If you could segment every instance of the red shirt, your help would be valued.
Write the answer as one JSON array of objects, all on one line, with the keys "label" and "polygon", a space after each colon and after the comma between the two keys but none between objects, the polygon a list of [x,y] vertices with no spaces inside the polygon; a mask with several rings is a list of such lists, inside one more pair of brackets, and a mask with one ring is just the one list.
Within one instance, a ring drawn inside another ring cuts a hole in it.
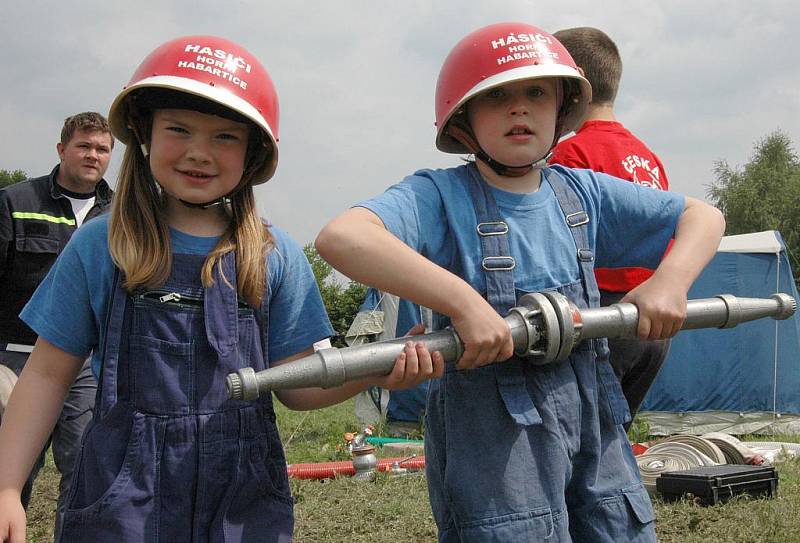
[{"label": "red shirt", "polygon": [[[657,156],[619,122],[611,121],[593,120],[584,123],[574,136],[560,142],[554,150],[550,163],[560,164],[569,167],[590,169],[646,186],[661,190],[668,190],[668,180],[663,165]],[[654,271],[644,268],[596,268],[595,273],[600,290],[615,292],[627,292],[642,283],[652,275]]]}]

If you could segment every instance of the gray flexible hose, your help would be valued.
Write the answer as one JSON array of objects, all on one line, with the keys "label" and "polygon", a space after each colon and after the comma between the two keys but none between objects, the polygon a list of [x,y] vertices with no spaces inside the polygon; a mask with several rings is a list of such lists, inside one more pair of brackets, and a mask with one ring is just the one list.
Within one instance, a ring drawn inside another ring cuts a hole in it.
[{"label": "gray flexible hose", "polygon": [[664,472],[689,470],[701,465],[684,456],[673,452],[655,452],[651,453],[649,450],[636,458],[642,481],[649,494],[654,497],[657,494],[656,489],[656,479]]},{"label": "gray flexible hose", "polygon": [[701,437],[715,443],[722,451],[726,458],[728,464],[747,464],[749,459],[753,457],[754,453],[741,441],[729,434],[718,432],[710,432]]},{"label": "gray flexible hose", "polygon": [[725,456],[720,448],[709,441],[692,435],[681,434],[664,439],[652,446],[636,458],[642,480],[645,487],[652,496],[656,495],[656,481],[664,472],[681,471],[703,466],[712,466],[725,463]]},{"label": "gray flexible hose", "polygon": [[724,464],[728,463],[725,455],[718,445],[708,439],[689,434],[679,434],[668,437],[660,443],[671,442],[682,443],[690,446],[699,451],[711,460],[717,464]]},{"label": "gray flexible hose", "polygon": [[717,462],[690,444],[672,441],[663,441],[649,448],[645,454],[660,452],[666,452],[682,456],[698,466],[708,466],[719,465]]},{"label": "gray flexible hose", "polygon": [[748,448],[750,448],[756,453],[765,458],[767,462],[771,463],[774,461],[784,460],[796,457],[800,457],[800,443],[780,442],[744,442]]}]

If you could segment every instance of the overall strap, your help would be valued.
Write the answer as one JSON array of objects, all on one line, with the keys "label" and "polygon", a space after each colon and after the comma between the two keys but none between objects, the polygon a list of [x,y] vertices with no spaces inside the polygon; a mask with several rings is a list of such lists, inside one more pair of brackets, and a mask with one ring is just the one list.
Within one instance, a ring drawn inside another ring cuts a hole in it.
[{"label": "overall strap", "polygon": [[551,170],[543,170],[555,194],[575,243],[577,250],[576,256],[579,264],[584,284],[584,289],[589,307],[599,307],[599,292],[594,272],[594,255],[589,240],[588,226],[590,219],[580,199],[574,189],[556,173]]},{"label": "overall strap", "polygon": [[100,417],[104,417],[113,406],[117,404],[118,384],[117,380],[119,365],[119,358],[124,322],[125,311],[128,297],[127,293],[122,287],[121,271],[115,267],[111,298],[111,302],[106,316],[106,320],[103,343],[100,347],[102,354],[102,362],[98,385],[96,406],[95,410]]},{"label": "overall strap", "polygon": [[[503,317],[516,303],[516,291],[513,276],[513,270],[516,263],[510,252],[508,237],[509,229],[500,212],[490,188],[482,178],[474,164],[468,168],[470,173],[469,188],[471,199],[476,213],[477,225],[476,229],[481,243],[482,259],[481,263],[486,283],[486,296],[489,303]],[[499,392],[508,411],[518,425],[532,425],[541,424],[542,420],[527,390],[523,366],[525,362],[516,358],[511,359],[494,365]]]},{"label": "overall strap", "polygon": [[204,318],[207,338],[210,346],[222,357],[228,356],[236,346],[239,337],[238,324],[238,294],[235,259],[234,251],[230,251],[224,255],[218,264],[213,269],[214,284],[204,290]]},{"label": "overall strap", "polygon": [[483,270],[486,283],[486,298],[490,305],[501,315],[506,315],[510,309],[516,305],[516,294],[513,276],[513,270],[516,264],[515,260],[510,254],[508,237],[509,233],[509,226],[503,219],[490,188],[481,177],[475,166],[471,165],[468,169],[470,174],[469,189],[477,220],[476,230],[480,239],[482,255],[481,266]]},{"label": "overall strap", "polygon": [[256,321],[257,321],[264,360],[265,368],[270,368],[269,345],[269,338],[270,301],[272,294],[269,279],[269,251],[265,257],[266,263],[265,270],[266,276],[264,293],[259,311],[255,311]]},{"label": "overall strap", "polygon": [[[599,306],[600,295],[594,272],[594,254],[589,243],[588,226],[590,220],[575,190],[559,174],[547,169],[547,178],[556,196],[577,247],[577,257],[583,279],[584,291],[590,308]],[[598,365],[599,381],[605,392],[615,424],[623,424],[630,420],[630,412],[619,382],[609,362],[609,353],[606,339],[592,340],[594,348],[598,355]]]}]

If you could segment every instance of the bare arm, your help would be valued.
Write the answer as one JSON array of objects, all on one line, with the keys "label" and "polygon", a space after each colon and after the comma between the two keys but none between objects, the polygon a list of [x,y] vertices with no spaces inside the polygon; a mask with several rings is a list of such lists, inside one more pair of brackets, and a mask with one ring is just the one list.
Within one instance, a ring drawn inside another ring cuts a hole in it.
[{"label": "bare arm", "polygon": [[332,221],[319,234],[315,243],[320,255],[348,277],[430,308],[451,318],[452,323],[465,345],[465,352],[458,365],[462,368],[474,367],[509,358],[514,350],[508,327],[503,320],[480,295],[462,279],[423,257],[387,231],[378,216],[365,208],[352,208]]},{"label": "bare arm", "polygon": [[697,199],[686,197],[685,208],[677,224],[674,243],[670,251],[662,261],[651,278],[627,294],[622,301],[636,303],[640,313],[638,335],[644,339],[656,339],[670,337],[677,333],[685,318],[687,293],[689,289],[703,269],[714,256],[725,228],[725,221],[719,210]]},{"label": "bare arm", "polygon": [[34,463],[41,451],[63,407],[64,400],[85,359],[66,353],[40,337],[12,393],[0,427],[0,527],[0,539],[23,543],[25,536],[25,516],[20,503],[20,493]]}]

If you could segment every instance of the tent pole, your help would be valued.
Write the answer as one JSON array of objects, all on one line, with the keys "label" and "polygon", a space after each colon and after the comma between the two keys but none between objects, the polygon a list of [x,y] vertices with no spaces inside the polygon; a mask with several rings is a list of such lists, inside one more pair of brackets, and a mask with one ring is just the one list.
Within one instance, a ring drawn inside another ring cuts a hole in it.
[{"label": "tent pole", "polygon": [[[773,422],[775,422],[777,418],[777,375],[778,353],[778,322],[776,319],[775,324],[774,351],[773,378]],[[780,250],[776,254],[776,283],[775,292],[780,292]]]}]

